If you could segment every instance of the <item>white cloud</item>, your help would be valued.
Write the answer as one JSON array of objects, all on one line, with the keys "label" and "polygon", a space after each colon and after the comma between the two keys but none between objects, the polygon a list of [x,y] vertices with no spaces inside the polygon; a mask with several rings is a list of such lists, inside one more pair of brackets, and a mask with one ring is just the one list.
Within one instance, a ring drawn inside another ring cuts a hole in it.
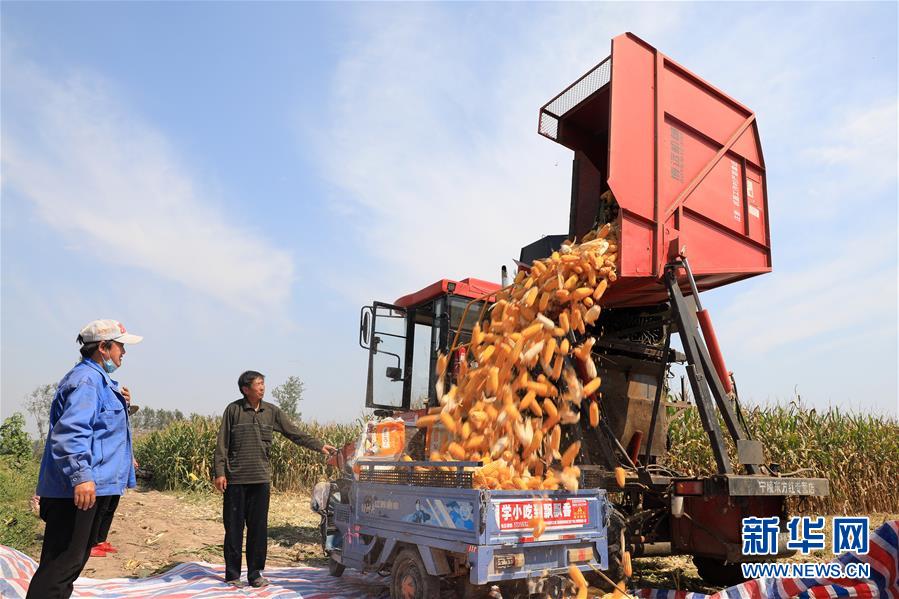
[{"label": "white cloud", "polygon": [[897,102],[895,98],[870,105],[861,110],[846,110],[839,112],[845,120],[842,124],[827,128],[831,133],[832,142],[806,151],[808,157],[836,173],[851,173],[851,181],[845,181],[844,188],[859,193],[866,191],[879,191],[897,180]]},{"label": "white cloud", "polygon": [[246,312],[261,312],[281,307],[288,298],[295,268],[292,257],[249,227],[232,223],[187,169],[176,148],[150,124],[130,112],[102,77],[83,72],[57,77],[7,56],[4,61],[4,113],[2,148],[4,202],[9,201],[11,191],[32,201],[40,218],[67,238],[72,246],[106,262],[135,267],[179,283]]},{"label": "white cloud", "polygon": [[839,339],[861,331],[879,331],[896,321],[896,286],[895,253],[884,250],[896,246],[896,231],[877,228],[863,236],[851,238],[831,238],[821,234],[816,241],[821,250],[814,263],[797,265],[790,269],[779,270],[758,280],[747,290],[735,297],[716,319],[722,337],[748,355],[761,355],[785,347],[791,347],[800,352],[812,340],[828,343],[827,334]]},{"label": "white cloud", "polygon": [[[522,8],[403,5],[374,5],[351,37],[356,40],[335,71],[328,125],[316,138],[325,174],[342,193],[339,206],[363,215],[358,232],[360,244],[377,259],[384,272],[373,280],[385,297],[399,296],[442,277],[459,278],[471,275],[498,281],[500,266],[518,257],[519,248],[547,234],[567,232],[572,152],[536,135],[538,108],[609,53],[610,39],[639,21],[641,34],[651,38],[659,31],[676,25],[677,7],[667,6],[663,15],[656,7],[580,5],[577,11],[546,4],[538,19],[522,19]],[[494,30],[497,22],[507,23],[502,32]]]}]

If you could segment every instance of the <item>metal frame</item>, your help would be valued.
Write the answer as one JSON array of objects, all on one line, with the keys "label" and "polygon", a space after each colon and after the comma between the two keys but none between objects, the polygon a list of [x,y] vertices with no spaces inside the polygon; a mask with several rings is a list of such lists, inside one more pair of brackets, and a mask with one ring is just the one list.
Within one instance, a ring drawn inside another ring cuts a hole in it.
[{"label": "metal frame", "polygon": [[[717,373],[693,312],[681,290],[677,275],[679,270],[684,269],[689,281],[693,278],[687,262],[679,260],[666,264],[664,271],[664,281],[671,302],[672,316],[682,343],[687,360],[686,368],[701,421],[710,439],[719,474],[733,474],[722,431],[716,417],[716,406],[734,443],[751,439],[739,422],[732,400],[727,394]],[[761,464],[745,464],[748,474],[761,474]],[[660,393],[657,393],[653,416],[654,422],[659,405]]]}]

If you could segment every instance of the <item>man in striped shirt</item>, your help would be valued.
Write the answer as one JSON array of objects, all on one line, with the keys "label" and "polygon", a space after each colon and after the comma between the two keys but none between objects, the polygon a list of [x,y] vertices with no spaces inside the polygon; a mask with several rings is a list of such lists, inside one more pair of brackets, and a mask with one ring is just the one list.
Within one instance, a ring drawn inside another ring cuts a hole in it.
[{"label": "man in striped shirt", "polygon": [[246,552],[249,584],[254,587],[265,587],[269,581],[262,576],[267,554],[267,522],[271,482],[270,451],[274,432],[278,431],[296,444],[327,455],[337,450],[302,431],[276,405],[262,401],[265,391],[264,375],[255,371],[246,371],[239,378],[237,383],[243,397],[228,405],[223,415],[214,457],[215,487],[224,494],[223,519],[225,529],[224,550],[227,584],[239,585],[244,524],[247,530]]}]

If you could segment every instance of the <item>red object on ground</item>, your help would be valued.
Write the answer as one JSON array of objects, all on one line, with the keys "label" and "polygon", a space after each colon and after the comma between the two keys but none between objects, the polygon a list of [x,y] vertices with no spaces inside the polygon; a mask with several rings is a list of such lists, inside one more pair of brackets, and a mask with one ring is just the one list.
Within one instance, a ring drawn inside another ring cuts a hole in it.
[{"label": "red object on ground", "polygon": [[112,546],[107,540],[95,546],[107,553],[117,553],[118,549]]},{"label": "red object on ground", "polygon": [[95,546],[91,548],[90,557],[106,557],[107,553],[100,548],[99,545],[95,545]]},{"label": "red object on ground", "polygon": [[605,214],[621,227],[621,245],[618,258],[618,281],[603,295],[604,306],[651,305],[668,299],[663,283],[664,266],[685,247],[700,292],[772,270],[765,166],[754,112],[681,66],[633,34],[625,33],[612,39],[612,55],[541,108],[538,133],[575,151],[574,159],[569,236],[583,237],[593,226],[601,207],[600,196],[610,189],[619,208]]}]

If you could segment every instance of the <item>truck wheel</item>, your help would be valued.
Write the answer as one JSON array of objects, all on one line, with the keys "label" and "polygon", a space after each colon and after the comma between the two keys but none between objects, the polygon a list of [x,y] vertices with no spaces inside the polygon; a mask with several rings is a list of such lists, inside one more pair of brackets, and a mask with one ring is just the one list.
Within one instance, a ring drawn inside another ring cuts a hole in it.
[{"label": "truck wheel", "polygon": [[338,562],[332,557],[330,556],[328,566],[330,576],[339,577],[344,573],[345,567],[344,565]]},{"label": "truck wheel", "polygon": [[693,561],[701,578],[708,583],[717,586],[733,586],[748,580],[742,576],[742,570],[739,563],[725,563],[724,559],[699,556],[693,556]]},{"label": "truck wheel", "polygon": [[417,549],[413,548],[405,548],[400,551],[393,564],[391,583],[391,599],[432,599],[440,596],[440,581],[438,577],[428,574]]}]

